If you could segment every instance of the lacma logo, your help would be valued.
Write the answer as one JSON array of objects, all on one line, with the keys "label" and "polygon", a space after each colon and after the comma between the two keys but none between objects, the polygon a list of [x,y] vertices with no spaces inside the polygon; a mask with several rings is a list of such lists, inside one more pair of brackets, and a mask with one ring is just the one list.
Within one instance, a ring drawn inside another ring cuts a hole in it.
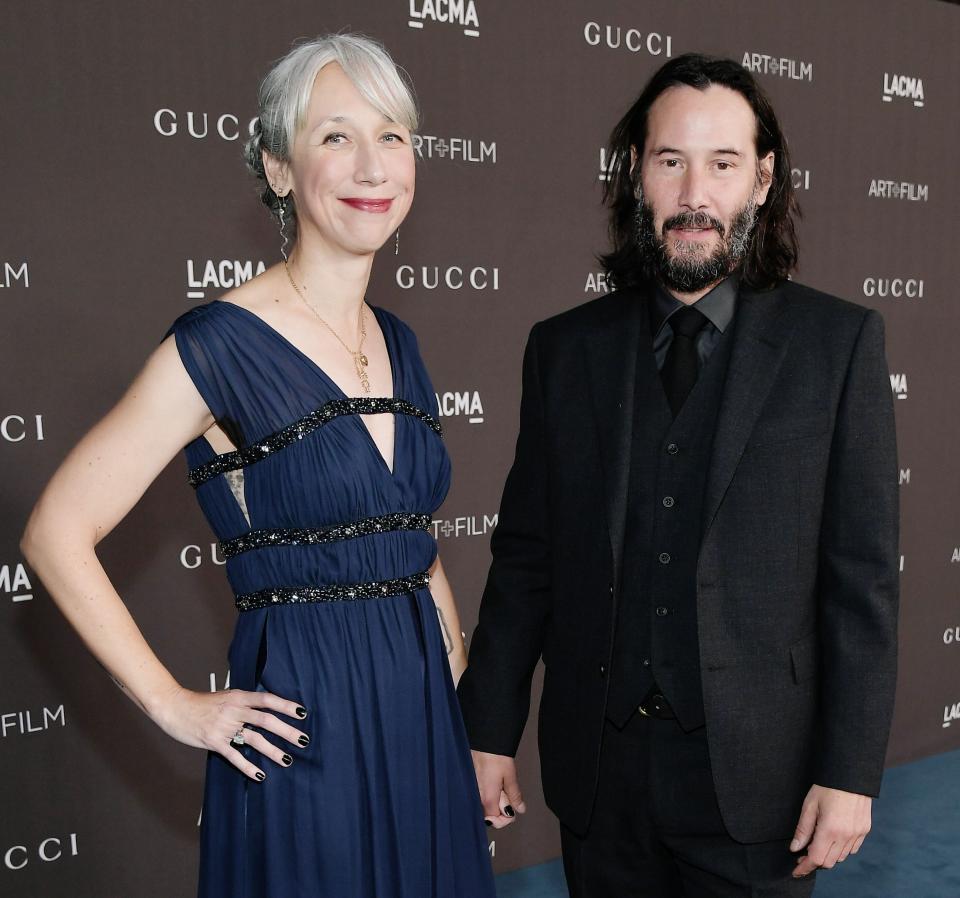
[{"label": "lacma logo", "polygon": [[439,413],[440,417],[463,416],[468,416],[468,423],[475,424],[484,423],[484,412],[478,391],[463,391],[461,392],[445,392],[436,394]]},{"label": "lacma logo", "polygon": [[915,107],[924,107],[924,92],[922,79],[898,74],[884,73],[883,92],[882,98],[884,102],[891,102],[896,98],[911,100]]},{"label": "lacma logo", "polygon": [[950,726],[954,721],[960,720],[960,702],[955,704],[944,706],[943,727],[946,728]]},{"label": "lacma logo", "polygon": [[906,373],[897,373],[895,374],[890,374],[891,387],[897,399],[907,399],[908,389]]},{"label": "lacma logo", "polygon": [[615,159],[612,157],[608,157],[608,149],[602,146],[599,151],[599,162],[600,162],[598,179],[602,182],[609,181],[612,177]]},{"label": "lacma logo", "polygon": [[216,260],[195,261],[188,259],[186,263],[187,271],[187,299],[205,299],[207,289],[212,288],[221,291],[236,287],[265,271],[264,261]]},{"label": "lacma logo", "polygon": [[464,36],[479,37],[479,21],[475,0],[409,0],[409,16],[408,25],[412,28],[423,29],[426,21],[462,26]]},{"label": "lacma logo", "polygon": [[16,285],[29,288],[29,273],[27,261],[17,263],[4,262],[0,274],[0,288],[10,288]]},{"label": "lacma logo", "polygon": [[12,602],[17,603],[33,600],[32,586],[25,567],[21,562],[14,565],[5,564],[0,567],[0,591],[6,594]]}]

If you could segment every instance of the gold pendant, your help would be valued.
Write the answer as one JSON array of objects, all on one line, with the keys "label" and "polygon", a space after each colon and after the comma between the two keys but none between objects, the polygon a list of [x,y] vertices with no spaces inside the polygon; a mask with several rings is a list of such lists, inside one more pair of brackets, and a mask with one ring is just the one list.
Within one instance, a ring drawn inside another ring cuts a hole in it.
[{"label": "gold pendant", "polygon": [[354,358],[356,372],[361,383],[362,390],[366,393],[370,392],[370,385],[368,375],[364,367],[367,363],[367,357],[361,353],[355,353]]}]

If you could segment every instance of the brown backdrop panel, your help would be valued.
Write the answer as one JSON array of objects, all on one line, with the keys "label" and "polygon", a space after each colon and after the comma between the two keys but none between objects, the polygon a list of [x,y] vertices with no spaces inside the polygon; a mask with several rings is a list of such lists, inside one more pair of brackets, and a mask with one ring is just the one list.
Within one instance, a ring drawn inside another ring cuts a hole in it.
[{"label": "brown backdrop panel", "polygon": [[[803,212],[801,281],[880,310],[885,316],[901,452],[903,585],[901,675],[889,761],[894,764],[960,746],[960,512],[953,462],[958,436],[952,391],[960,366],[952,346],[959,318],[947,277],[957,194],[960,10],[928,0],[906,9],[894,0],[774,5],[745,0],[711,8],[695,2],[463,2],[464,22],[440,21],[427,0],[335,0],[322,7],[300,2],[171,3],[151,18],[132,6],[38,1],[3,8],[5,215],[0,231],[0,330],[6,345],[0,364],[0,658],[0,750],[6,774],[0,792],[0,893],[14,895],[190,894],[194,889],[203,756],[168,739],[115,690],[67,627],[20,555],[18,542],[29,508],[70,446],[113,404],[176,315],[278,259],[279,241],[239,157],[260,76],[295,38],[348,27],[380,37],[413,76],[423,108],[417,198],[394,257],[389,246],[375,264],[369,299],[398,313],[416,329],[435,384],[454,465],[454,484],[433,525],[469,634],[474,627],[500,495],[516,435],[521,354],[531,323],[601,293],[594,253],[605,247],[601,155],[608,133],[656,66],[689,49],[725,54],[749,64],[773,98],[788,133]],[[180,681],[193,689],[222,688],[233,612],[219,557],[177,458],[100,550],[100,557],[152,644]],[[533,727],[529,727],[518,757],[530,814],[491,845],[498,871],[538,862],[557,853],[556,828],[540,797]]]}]

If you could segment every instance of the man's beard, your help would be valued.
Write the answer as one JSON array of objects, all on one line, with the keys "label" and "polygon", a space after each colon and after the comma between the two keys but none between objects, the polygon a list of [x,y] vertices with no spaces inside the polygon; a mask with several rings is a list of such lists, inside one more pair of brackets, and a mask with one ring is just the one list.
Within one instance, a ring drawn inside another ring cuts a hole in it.
[{"label": "man's beard", "polygon": [[[740,264],[749,251],[758,207],[752,197],[732,218],[728,236],[723,223],[703,212],[684,212],[666,219],[659,234],[655,228],[654,210],[641,196],[638,202],[636,215],[637,243],[650,274],[660,278],[667,287],[678,293],[694,293],[703,290],[726,277]],[[719,238],[719,243],[709,255],[700,242],[675,240],[672,244],[673,254],[669,252],[670,244],[663,234],[673,228],[714,228]]]}]

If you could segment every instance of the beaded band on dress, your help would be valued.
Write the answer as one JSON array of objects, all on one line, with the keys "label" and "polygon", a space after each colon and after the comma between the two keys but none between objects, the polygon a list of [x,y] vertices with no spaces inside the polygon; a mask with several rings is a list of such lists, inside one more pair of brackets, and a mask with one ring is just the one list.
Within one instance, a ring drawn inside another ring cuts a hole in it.
[{"label": "beaded band on dress", "polygon": [[430,579],[429,572],[425,571],[412,575],[394,579],[354,584],[334,584],[317,587],[306,586],[269,588],[255,592],[238,595],[235,600],[237,609],[242,612],[285,604],[296,604],[318,602],[334,602],[364,600],[385,598],[414,591],[428,586]]},{"label": "beaded band on dress", "polygon": [[391,413],[408,415],[419,419],[438,434],[442,436],[442,428],[436,418],[406,400],[396,398],[372,397],[338,399],[332,400],[292,424],[249,446],[223,454],[191,470],[188,474],[188,481],[195,488],[220,474],[245,467],[262,460],[272,453],[302,439],[335,418],[346,415]]},{"label": "beaded band on dress", "polygon": [[248,551],[273,546],[287,546],[314,545],[351,539],[386,532],[421,530],[428,531],[432,518],[426,514],[393,513],[385,515],[366,518],[347,524],[343,524],[317,529],[265,529],[252,531],[230,540],[223,541],[219,544],[223,558],[231,558]]}]

